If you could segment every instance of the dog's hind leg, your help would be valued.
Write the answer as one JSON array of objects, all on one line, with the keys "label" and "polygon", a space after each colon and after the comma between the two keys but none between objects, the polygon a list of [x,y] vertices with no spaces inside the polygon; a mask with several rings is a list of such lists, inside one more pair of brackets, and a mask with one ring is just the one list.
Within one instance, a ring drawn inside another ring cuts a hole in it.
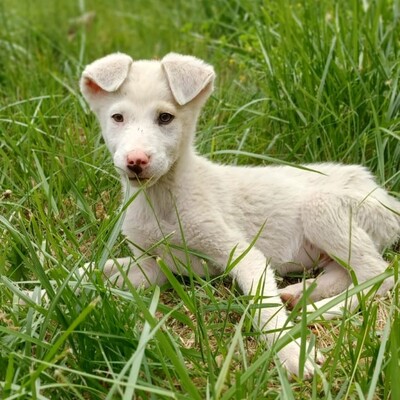
[{"label": "dog's hind leg", "polygon": [[321,274],[315,279],[307,279],[304,283],[303,281],[298,283],[286,286],[279,291],[282,300],[290,310],[295,307],[295,306],[300,300],[303,294],[304,289],[308,289],[314,283],[314,287],[311,291],[307,292],[307,301],[317,302],[323,299],[335,296],[344,291],[348,288],[352,281],[348,271],[332,259],[328,264],[324,266]]},{"label": "dog's hind leg", "polygon": [[[356,279],[356,283],[362,283],[377,276],[385,271],[388,265],[379,253],[375,244],[368,233],[358,225],[357,221],[354,217],[355,210],[353,210],[350,204],[341,198],[328,194],[320,194],[312,199],[304,205],[302,215],[304,231],[306,238],[315,246],[325,253],[346,263],[353,271]],[[394,282],[393,278],[389,278],[382,285],[377,294],[384,294],[393,287]],[[355,308],[352,303],[350,308]]]}]

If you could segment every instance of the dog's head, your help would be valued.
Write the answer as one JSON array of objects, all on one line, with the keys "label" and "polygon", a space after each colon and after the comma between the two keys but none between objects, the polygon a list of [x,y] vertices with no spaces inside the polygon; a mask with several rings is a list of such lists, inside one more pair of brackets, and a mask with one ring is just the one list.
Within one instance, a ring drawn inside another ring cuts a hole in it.
[{"label": "dog's head", "polygon": [[211,66],[194,57],[170,53],[160,61],[133,61],[130,56],[120,53],[115,53],[95,61],[84,69],[80,83],[81,91],[98,118],[106,144],[113,156],[114,164],[122,175],[128,176],[133,185],[147,180],[151,185],[167,173],[185,151],[190,151],[197,119],[201,108],[212,91],[215,74]]}]

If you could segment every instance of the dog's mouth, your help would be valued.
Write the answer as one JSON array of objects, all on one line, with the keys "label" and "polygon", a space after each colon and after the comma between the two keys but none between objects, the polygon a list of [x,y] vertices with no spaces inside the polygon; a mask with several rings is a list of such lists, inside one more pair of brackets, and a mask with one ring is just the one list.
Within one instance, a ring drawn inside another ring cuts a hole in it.
[{"label": "dog's mouth", "polygon": [[136,183],[137,182],[144,182],[150,179],[151,178],[145,177],[144,177],[137,175],[133,175],[135,176],[128,176],[129,181]]}]

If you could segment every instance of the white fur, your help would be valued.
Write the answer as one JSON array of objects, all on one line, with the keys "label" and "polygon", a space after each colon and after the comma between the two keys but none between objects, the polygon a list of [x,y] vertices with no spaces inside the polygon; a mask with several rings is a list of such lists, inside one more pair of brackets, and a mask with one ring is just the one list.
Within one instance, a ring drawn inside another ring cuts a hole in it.
[{"label": "white fur", "polygon": [[[316,279],[317,287],[311,296],[314,301],[335,295],[347,289],[352,281],[347,271],[333,258],[342,260],[352,267],[358,282],[363,282],[383,272],[388,266],[379,253],[396,240],[400,231],[400,203],[379,187],[366,169],[356,165],[320,164],[308,165],[313,171],[285,166],[255,167],[241,167],[218,165],[196,154],[193,143],[197,119],[201,108],[211,92],[214,78],[213,67],[193,57],[170,54],[160,61],[131,61],[127,55],[112,54],[87,66],[82,75],[81,90],[99,119],[103,136],[119,172],[124,190],[138,195],[129,206],[123,225],[123,232],[133,244],[134,258],[119,259],[117,263],[128,268],[128,278],[137,286],[166,282],[155,258],[161,257],[173,272],[186,273],[187,254],[175,246],[186,246],[211,258],[210,273],[217,274],[227,268],[233,250],[233,260],[245,255],[230,272],[245,293],[265,296],[264,303],[274,303],[278,306],[262,308],[255,317],[256,326],[265,331],[267,341],[273,343],[280,334],[270,332],[290,325],[281,297],[296,303],[301,296],[303,285],[293,285],[279,292],[273,272],[284,275],[291,271],[302,271],[318,264],[327,272]],[[294,340],[278,353],[282,363],[293,374],[299,374],[299,340]],[[134,151],[145,153],[149,160],[138,179],[127,167],[127,154]],[[204,274],[204,263],[194,255],[190,257],[191,268],[198,274]],[[159,124],[158,116],[166,112],[176,117],[168,125]],[[105,266],[109,276],[119,270],[111,259]],[[305,366],[305,377],[311,377],[314,365],[309,359]],[[394,281],[390,280],[381,287],[382,294],[392,287]],[[123,115],[124,122],[116,122],[110,117],[116,113]],[[117,283],[121,285],[124,281],[117,273]],[[259,233],[255,245],[249,245]]]}]

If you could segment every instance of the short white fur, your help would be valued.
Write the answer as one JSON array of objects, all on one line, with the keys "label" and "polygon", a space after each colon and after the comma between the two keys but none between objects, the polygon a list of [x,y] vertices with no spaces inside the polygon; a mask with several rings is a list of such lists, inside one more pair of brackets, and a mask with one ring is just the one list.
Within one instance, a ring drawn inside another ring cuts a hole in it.
[{"label": "short white fur", "polygon": [[[176,264],[176,258],[186,264],[186,253],[168,248],[154,245],[167,236],[170,243],[180,246],[184,244],[180,230],[183,226],[185,245],[211,258],[210,273],[222,273],[234,248],[234,259],[248,250],[246,255],[230,272],[245,294],[255,295],[261,286],[265,303],[274,303],[279,306],[262,308],[254,320],[257,327],[265,332],[265,338],[271,345],[279,334],[270,332],[290,325],[281,297],[293,306],[299,301],[303,291],[303,283],[278,290],[274,273],[284,275],[291,271],[302,271],[318,264],[325,271],[316,280],[316,288],[310,295],[317,306],[326,302],[325,297],[335,296],[352,285],[349,273],[336,260],[342,260],[350,265],[359,284],[384,272],[388,265],[381,255],[382,250],[396,241],[400,233],[400,203],[377,185],[369,172],[362,166],[327,163],[308,165],[308,170],[286,166],[244,167],[218,165],[197,154],[193,142],[197,120],[202,107],[212,91],[215,74],[211,66],[194,57],[170,53],[160,61],[134,61],[127,55],[116,53],[103,58],[87,66],[82,75],[81,91],[99,120],[104,138],[119,173],[124,190],[133,195],[138,191],[136,199],[129,205],[123,225],[123,232],[133,244],[134,256],[116,260],[118,264],[127,267],[129,280],[138,287],[167,281],[154,258],[161,257],[174,272],[186,272]],[[299,374],[300,341],[295,339],[278,353],[281,363],[293,374]],[[197,274],[204,274],[204,265],[199,258],[191,256],[191,265]],[[118,272],[115,261],[109,259],[104,270],[108,276]],[[306,360],[304,375],[308,378],[314,373],[314,362]],[[380,294],[386,293],[395,283],[389,278],[379,289]],[[167,125],[160,122],[161,112],[174,116]],[[325,317],[336,315],[345,304],[341,304]],[[116,114],[123,115],[123,122],[117,122],[111,117]],[[117,274],[116,283],[122,286],[123,278]],[[134,170],[127,165],[131,162],[141,167]],[[249,244],[259,234],[256,244],[249,249]],[[322,362],[322,356],[317,352],[317,362]],[[358,305],[353,300],[352,309]]]}]

